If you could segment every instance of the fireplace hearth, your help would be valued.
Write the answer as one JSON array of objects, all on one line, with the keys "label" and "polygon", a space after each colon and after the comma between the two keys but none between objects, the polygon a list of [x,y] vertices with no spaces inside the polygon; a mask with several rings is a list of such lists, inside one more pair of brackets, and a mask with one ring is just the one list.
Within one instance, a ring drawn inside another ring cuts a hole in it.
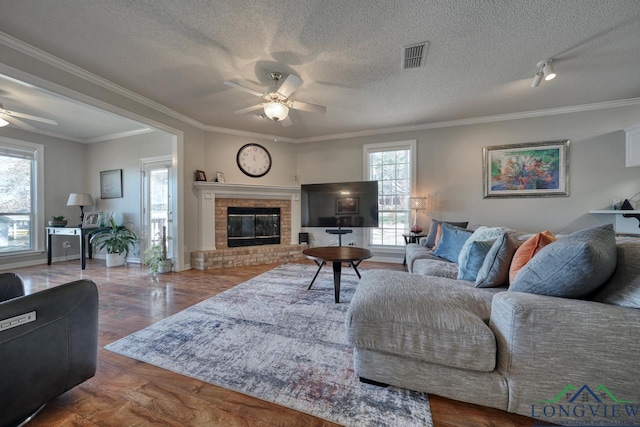
[{"label": "fireplace hearth", "polygon": [[238,247],[281,244],[280,227],[280,208],[258,207],[227,207],[227,247]]}]

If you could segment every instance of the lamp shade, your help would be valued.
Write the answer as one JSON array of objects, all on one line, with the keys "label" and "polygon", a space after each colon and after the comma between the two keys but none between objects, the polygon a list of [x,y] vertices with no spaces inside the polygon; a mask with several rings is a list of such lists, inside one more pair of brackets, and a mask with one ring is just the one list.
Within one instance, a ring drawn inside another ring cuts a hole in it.
[{"label": "lamp shade", "polygon": [[411,210],[420,211],[422,211],[427,210],[428,204],[428,198],[423,196],[421,197],[415,196],[417,197],[409,197],[409,206]]},{"label": "lamp shade", "polygon": [[93,205],[93,201],[90,194],[78,193],[70,193],[67,203],[67,206],[89,206]]},{"label": "lamp shade", "polygon": [[3,127],[9,125],[10,123],[2,118],[1,116],[0,119],[0,127]]},{"label": "lamp shade", "polygon": [[279,102],[272,101],[268,103],[264,104],[264,111],[266,116],[271,119],[277,121],[282,121],[288,116],[289,108],[285,105]]}]

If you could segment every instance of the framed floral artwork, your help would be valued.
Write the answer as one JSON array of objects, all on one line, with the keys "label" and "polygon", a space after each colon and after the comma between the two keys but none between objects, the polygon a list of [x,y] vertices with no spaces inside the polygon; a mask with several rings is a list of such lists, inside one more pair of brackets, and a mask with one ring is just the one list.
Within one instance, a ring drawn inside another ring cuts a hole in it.
[{"label": "framed floral artwork", "polygon": [[569,140],[560,140],[519,144],[483,147],[483,182],[484,198],[541,197],[569,196],[569,163],[568,159],[569,147]]}]

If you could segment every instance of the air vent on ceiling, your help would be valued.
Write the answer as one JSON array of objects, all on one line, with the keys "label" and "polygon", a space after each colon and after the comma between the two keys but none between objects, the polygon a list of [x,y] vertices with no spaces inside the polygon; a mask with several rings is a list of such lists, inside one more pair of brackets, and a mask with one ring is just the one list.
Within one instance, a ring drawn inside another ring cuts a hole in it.
[{"label": "air vent on ceiling", "polygon": [[426,42],[417,43],[406,46],[403,47],[402,68],[405,69],[409,69],[418,68],[424,65],[429,42],[425,41]]}]

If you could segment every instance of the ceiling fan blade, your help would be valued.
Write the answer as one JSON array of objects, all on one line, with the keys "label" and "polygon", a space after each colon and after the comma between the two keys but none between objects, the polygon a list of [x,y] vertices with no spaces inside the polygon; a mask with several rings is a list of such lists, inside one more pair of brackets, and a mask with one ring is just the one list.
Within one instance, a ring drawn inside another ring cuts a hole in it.
[{"label": "ceiling fan blade", "polygon": [[325,113],[326,111],[326,107],[324,106],[297,101],[291,101],[291,108],[298,110],[299,110],[316,113]]},{"label": "ceiling fan blade", "polygon": [[36,128],[20,120],[15,117],[10,115],[3,112],[0,112],[0,117],[1,117],[10,122],[10,123],[26,130],[34,131]]},{"label": "ceiling fan blade", "polygon": [[287,116],[284,120],[280,121],[281,125],[284,127],[288,127],[292,125],[293,123],[290,116]]},{"label": "ceiling fan blade", "polygon": [[12,117],[18,117],[31,120],[40,122],[53,125],[59,125],[56,121],[40,117],[18,112],[6,110],[5,109],[4,113]]},{"label": "ceiling fan blade", "polygon": [[287,98],[304,82],[297,75],[289,74],[285,80],[281,83],[277,90],[277,93],[286,98]]},{"label": "ceiling fan blade", "polygon": [[225,80],[223,83],[228,86],[239,89],[246,92],[259,97],[263,97],[264,94],[255,90],[239,84],[232,81]]},{"label": "ceiling fan blade", "polygon": [[234,114],[244,114],[253,111],[263,108],[263,104],[259,104],[255,105],[248,107],[235,111],[234,110]]}]

